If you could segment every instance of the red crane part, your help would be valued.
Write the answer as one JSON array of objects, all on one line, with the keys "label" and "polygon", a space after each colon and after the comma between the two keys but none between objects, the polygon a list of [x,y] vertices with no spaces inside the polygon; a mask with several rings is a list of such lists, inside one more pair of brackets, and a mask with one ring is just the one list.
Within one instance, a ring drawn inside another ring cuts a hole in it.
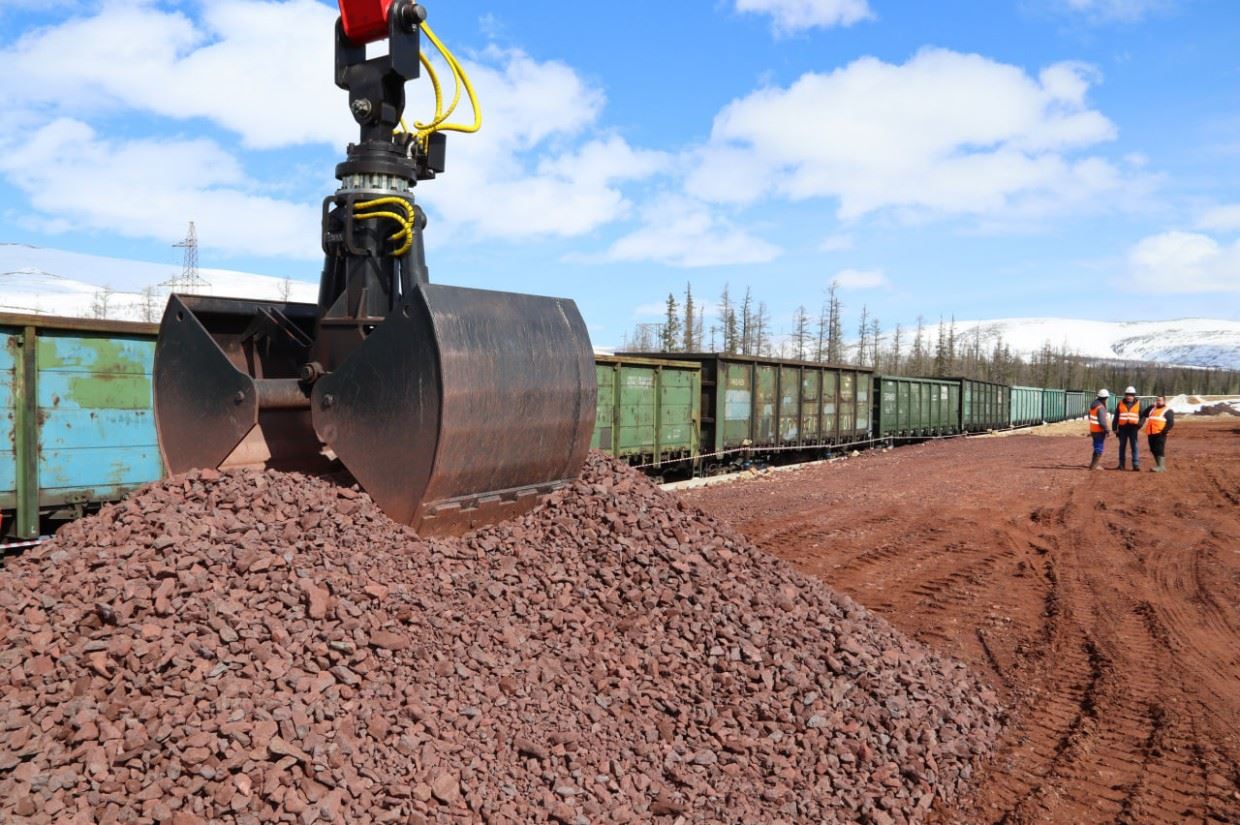
[{"label": "red crane part", "polygon": [[345,35],[352,42],[359,45],[368,43],[381,39],[388,34],[388,13],[393,0],[339,0],[339,7]]}]

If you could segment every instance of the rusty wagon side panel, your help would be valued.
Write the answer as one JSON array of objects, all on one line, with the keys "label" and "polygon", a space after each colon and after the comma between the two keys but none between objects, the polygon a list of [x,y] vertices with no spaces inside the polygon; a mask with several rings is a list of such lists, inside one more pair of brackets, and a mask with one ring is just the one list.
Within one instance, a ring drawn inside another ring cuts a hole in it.
[{"label": "rusty wagon side panel", "polygon": [[0,463],[0,531],[7,540],[36,538],[47,520],[79,516],[88,506],[115,499],[162,475],[152,410],[151,374],[156,334],[155,325],[39,316],[0,314]]}]

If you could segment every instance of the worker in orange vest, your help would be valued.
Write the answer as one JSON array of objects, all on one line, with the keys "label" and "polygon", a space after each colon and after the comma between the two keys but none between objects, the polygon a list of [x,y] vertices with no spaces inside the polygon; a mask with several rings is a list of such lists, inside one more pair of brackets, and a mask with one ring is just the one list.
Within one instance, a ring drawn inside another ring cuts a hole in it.
[{"label": "worker in orange vest", "polygon": [[1109,390],[1103,388],[1098,391],[1097,397],[1091,405],[1088,415],[1091,436],[1093,443],[1093,453],[1089,469],[1093,470],[1102,469],[1100,465],[1104,450],[1105,440],[1109,431],[1107,401],[1110,396]]},{"label": "worker in orange vest", "polygon": [[1156,400],[1155,406],[1148,411],[1145,428],[1148,436],[1148,442],[1151,453],[1154,457],[1156,466],[1152,468],[1152,472],[1164,472],[1166,468],[1165,463],[1165,445],[1167,436],[1174,425],[1174,412],[1166,404],[1165,397],[1159,396]]},{"label": "worker in orange vest", "polygon": [[1119,456],[1118,470],[1126,470],[1126,447],[1131,446],[1132,470],[1139,471],[1138,437],[1141,429],[1142,410],[1134,387],[1130,386],[1125,391],[1125,395],[1118,402],[1112,425],[1113,432],[1118,436]]}]

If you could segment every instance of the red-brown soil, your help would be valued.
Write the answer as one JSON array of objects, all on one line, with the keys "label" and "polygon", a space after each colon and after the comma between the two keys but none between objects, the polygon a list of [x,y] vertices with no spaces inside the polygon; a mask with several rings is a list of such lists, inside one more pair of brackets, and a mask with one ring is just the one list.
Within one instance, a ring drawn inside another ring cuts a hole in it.
[{"label": "red-brown soil", "polygon": [[[1013,708],[993,763],[978,775],[971,798],[937,814],[942,823],[1240,823],[1240,426],[1229,420],[1184,422],[1170,437],[1167,474],[1085,471],[1089,442],[1081,437],[1011,437],[926,444],[685,493],[685,499],[732,524],[761,547],[841,590],[940,652],[963,658],[989,677]],[[1116,444],[1107,444],[1107,465],[1114,465]]]}]

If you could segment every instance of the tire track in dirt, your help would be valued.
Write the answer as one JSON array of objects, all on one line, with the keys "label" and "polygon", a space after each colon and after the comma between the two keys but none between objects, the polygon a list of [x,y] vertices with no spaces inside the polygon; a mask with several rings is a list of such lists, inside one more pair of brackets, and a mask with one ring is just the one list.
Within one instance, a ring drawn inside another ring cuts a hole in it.
[{"label": "tire track in dirt", "polygon": [[1011,721],[997,756],[978,776],[973,794],[952,809],[933,812],[938,823],[1039,823],[1240,823],[1240,519],[1240,439],[1226,427],[1192,422],[1176,429],[1167,474],[1087,473],[1072,466],[1086,455],[1082,439],[1019,437],[925,446],[687,494],[686,498],[739,528],[759,544],[882,613],[904,631],[987,672],[1012,705]]}]

